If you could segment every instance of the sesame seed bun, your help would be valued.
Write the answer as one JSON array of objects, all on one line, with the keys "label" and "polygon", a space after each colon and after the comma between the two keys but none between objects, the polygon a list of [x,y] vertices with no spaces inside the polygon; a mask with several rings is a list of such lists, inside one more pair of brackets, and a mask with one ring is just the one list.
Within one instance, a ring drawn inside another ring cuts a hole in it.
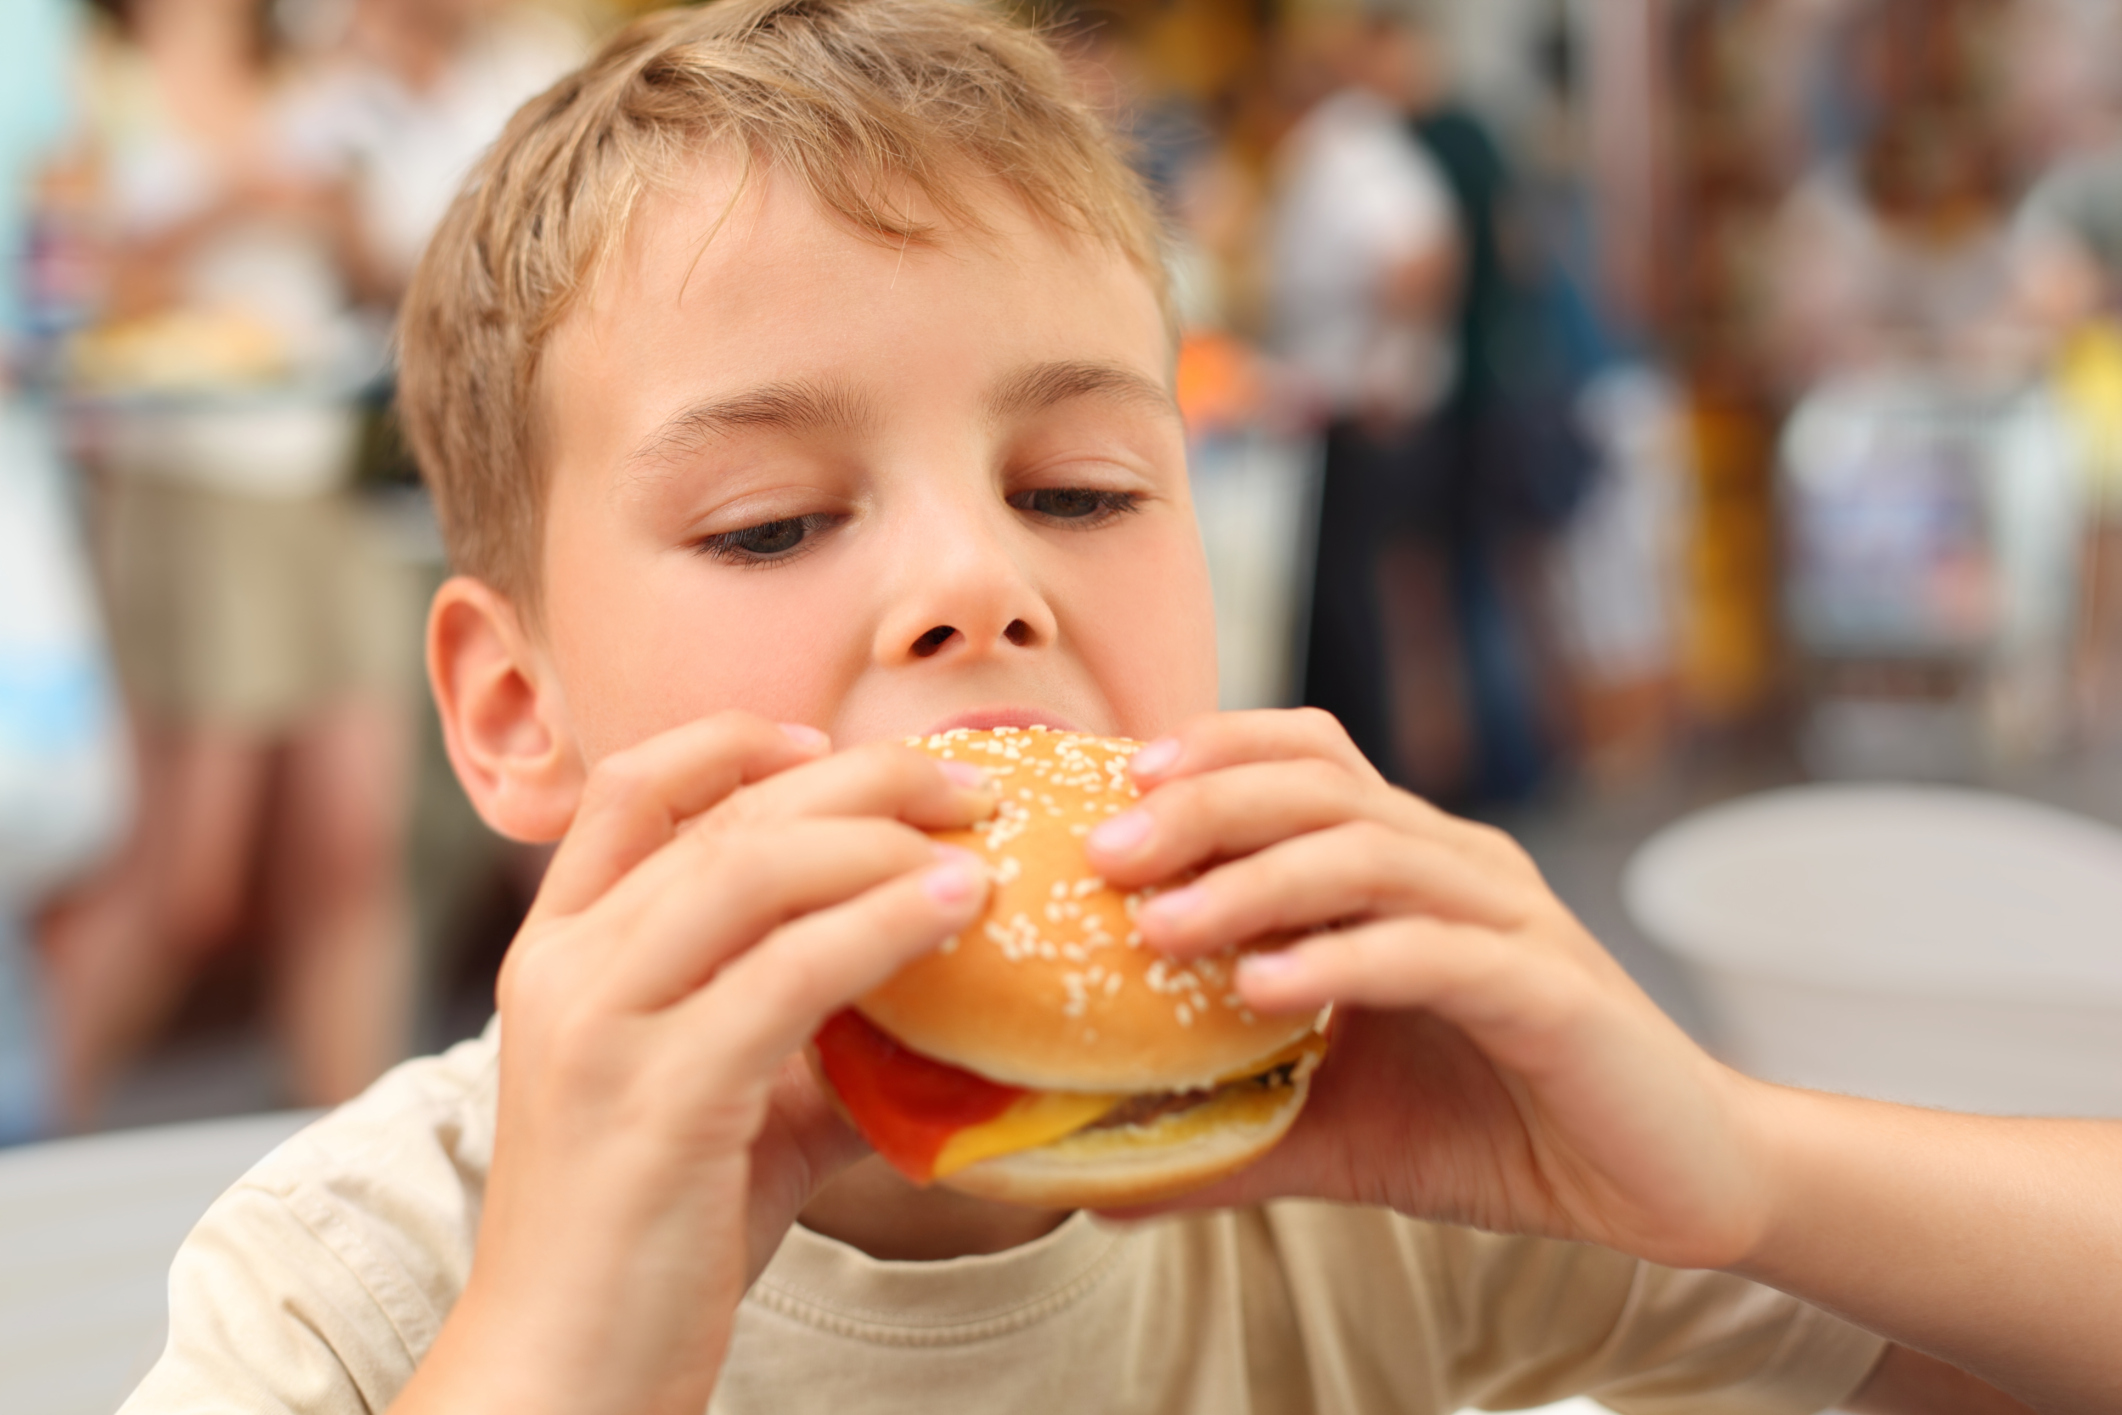
[{"label": "sesame seed bun", "polygon": [[911,743],[940,757],[986,768],[1002,794],[996,816],[970,829],[939,836],[986,859],[994,885],[986,910],[966,931],[857,1002],[861,1014],[912,1049],[999,1082],[1033,1089],[1125,1093],[1209,1088],[1282,1050],[1314,1030],[1313,1017],[1256,1016],[1234,990],[1232,959],[1173,960],[1144,946],[1132,916],[1157,889],[1124,892],[1108,887],[1089,866],[1083,839],[1098,824],[1133,805],[1139,795],[1124,769],[1138,742],[1039,728],[943,732]]}]

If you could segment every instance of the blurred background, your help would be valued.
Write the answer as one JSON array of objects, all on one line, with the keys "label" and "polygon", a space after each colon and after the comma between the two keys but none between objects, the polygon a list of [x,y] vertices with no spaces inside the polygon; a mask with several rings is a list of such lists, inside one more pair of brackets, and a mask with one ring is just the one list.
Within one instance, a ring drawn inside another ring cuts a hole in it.
[{"label": "blurred background", "polygon": [[[2015,888],[2056,899],[2041,873],[2122,817],[2122,0],[1101,0],[1038,10],[1165,206],[1184,337],[1177,373],[1217,595],[1225,706],[1323,705],[1395,781],[1518,833],[1572,904],[1667,1009],[1712,1045],[1774,1071],[1740,1013],[1774,988],[1730,949],[1796,957],[1787,940],[1703,942],[1734,909],[1758,924],[1794,896],[1779,882],[1695,925],[1667,885],[1715,877],[1716,862],[1659,863],[1639,847],[1707,807],[1810,781],[1854,791],[1724,851],[1760,863],[1792,841],[1897,848],[1907,888],[1935,905],[1969,859],[2025,855]],[[444,762],[417,664],[424,597],[445,572],[428,509],[390,417],[392,306],[456,182],[510,114],[627,14],[589,0],[5,0],[0,35],[0,1143],[341,1101],[397,1059],[476,1032],[543,857],[494,839],[470,813]],[[1878,1007],[1925,986],[1925,958],[1813,920],[1811,986],[1853,962]],[[2122,904],[2045,983],[2065,998],[2122,985]],[[2036,814],[1924,845],[1926,823],[2010,798]],[[1788,1022],[1801,1041],[1869,1025],[1862,1010]],[[1884,817],[1864,782],[1929,784]]]}]

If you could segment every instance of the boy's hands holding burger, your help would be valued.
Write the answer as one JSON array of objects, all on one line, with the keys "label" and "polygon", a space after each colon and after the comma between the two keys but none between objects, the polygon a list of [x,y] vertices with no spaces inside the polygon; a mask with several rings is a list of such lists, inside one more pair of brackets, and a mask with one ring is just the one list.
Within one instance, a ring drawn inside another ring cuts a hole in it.
[{"label": "boy's hands holding burger", "polygon": [[[1148,945],[1187,958],[1298,933],[1296,940],[1248,954],[1236,967],[1236,991],[1262,1015],[1336,1007],[1332,1043],[1288,1138],[1254,1165],[1164,1207],[1234,1206],[1289,1195],[1385,1205],[1410,1215],[1599,1244],[1670,1266],[1727,1269],[1779,1286],[1898,1339],[1847,1408],[1884,1414],[2113,1409],[2112,1268],[2094,1257],[2113,1237],[2100,1220],[2122,1141],[2098,1121],[1978,1120],[1769,1086],[1718,1064],[1665,1017],[1553,895],[1523,851],[1498,831],[1450,817],[1383,782],[1328,715],[1303,710],[1208,716],[1139,751],[1130,768],[1144,799],[1087,840],[1090,858],[1119,888],[1197,868],[1199,878],[1146,904],[1138,919]],[[2032,1257],[2065,1233],[2085,1244],[2084,1260],[2061,1265]]]},{"label": "boy's hands holding burger", "polygon": [[1188,887],[1161,894],[1140,911],[1140,929],[1152,948],[1189,958],[1295,931],[1298,940],[1242,959],[1236,989],[1262,1014],[1337,1008],[1334,1042],[1290,1138],[1257,1165],[1181,1201],[1190,1208],[1296,1195],[1387,1205],[1412,1215],[1605,1244],[1663,1264],[1713,1268],[1741,1261],[1758,1239],[1771,1208],[1746,1124],[1751,1083],[1711,1059],[1663,1015],[1552,894],[1526,855],[1501,832],[1451,817],[1384,782],[1327,714],[1304,710],[1207,716],[1140,751],[1130,770],[1145,799],[1089,836],[1091,861],[1122,888],[1203,870]]},{"label": "boy's hands holding burger", "polygon": [[969,824],[994,808],[979,774],[888,745],[831,755],[824,734],[728,712],[661,735],[599,764],[500,977],[501,1075],[497,1127],[474,1268],[462,1300],[394,1411],[700,1411],[707,1404],[738,1301],[820,1182],[865,1152],[804,1074],[800,1050],[824,1018],[963,927],[984,902],[988,884],[978,864],[924,832]]}]

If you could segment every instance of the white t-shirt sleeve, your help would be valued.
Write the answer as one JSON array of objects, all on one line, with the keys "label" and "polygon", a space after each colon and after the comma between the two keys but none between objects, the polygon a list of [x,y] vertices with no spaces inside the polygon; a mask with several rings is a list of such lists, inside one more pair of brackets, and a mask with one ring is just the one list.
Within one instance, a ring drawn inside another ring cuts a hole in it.
[{"label": "white t-shirt sleeve", "polygon": [[279,1195],[242,1184],[219,1199],[180,1251],[170,1274],[171,1329],[165,1353],[122,1408],[119,1415],[295,1415],[366,1415],[386,1409],[410,1377],[415,1361],[368,1282]]},{"label": "white t-shirt sleeve", "polygon": [[444,1054],[402,1064],[358,1098],[290,1140],[212,1205],[180,1249],[169,1276],[170,1334],[164,1352],[120,1415],[373,1415],[388,1408],[432,1344],[468,1278],[490,1152],[497,1042],[493,1030]]}]

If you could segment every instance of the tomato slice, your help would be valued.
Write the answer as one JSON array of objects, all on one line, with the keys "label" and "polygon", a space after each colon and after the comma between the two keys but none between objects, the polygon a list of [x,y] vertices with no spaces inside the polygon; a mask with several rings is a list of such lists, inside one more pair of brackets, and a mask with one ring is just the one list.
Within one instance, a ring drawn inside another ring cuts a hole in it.
[{"label": "tomato slice", "polygon": [[934,1179],[937,1158],[954,1134],[999,1117],[1028,1092],[1020,1088],[1000,1084],[909,1050],[850,1008],[828,1019],[813,1039],[822,1069],[862,1136],[894,1167],[923,1185]]}]

